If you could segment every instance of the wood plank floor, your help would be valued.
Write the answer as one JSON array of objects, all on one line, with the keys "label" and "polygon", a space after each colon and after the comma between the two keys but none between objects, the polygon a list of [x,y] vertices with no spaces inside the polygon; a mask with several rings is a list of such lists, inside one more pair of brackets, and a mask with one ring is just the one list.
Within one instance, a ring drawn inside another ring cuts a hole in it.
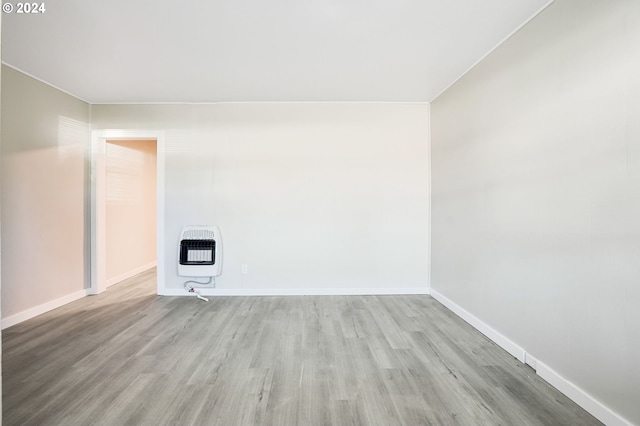
[{"label": "wood plank floor", "polygon": [[591,425],[600,423],[546,383],[535,374],[428,296],[214,297],[208,304],[193,298],[159,297],[154,294],[155,271],[149,271],[115,286],[102,295],[88,297],[3,331],[3,416],[5,425],[472,425]]}]

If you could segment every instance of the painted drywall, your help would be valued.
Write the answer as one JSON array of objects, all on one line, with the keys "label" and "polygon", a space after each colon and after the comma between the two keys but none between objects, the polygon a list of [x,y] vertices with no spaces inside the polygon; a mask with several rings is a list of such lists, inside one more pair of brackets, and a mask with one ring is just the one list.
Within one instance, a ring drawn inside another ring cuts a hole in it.
[{"label": "painted drywall", "polygon": [[83,291],[86,285],[85,253],[86,211],[86,156],[90,140],[90,109],[89,105],[12,69],[2,66],[2,143],[1,150],[2,174],[1,211],[2,231],[2,317],[7,318],[50,302]]},{"label": "painted drywall", "polygon": [[[1,254],[2,250],[1,239],[1,231],[0,234],[0,318],[2,318],[1,311],[1,289],[2,285],[1,272]],[[2,364],[2,329],[0,326],[0,367]],[[2,188],[2,175],[1,152],[1,148],[0,150],[0,193]],[[0,368],[0,395],[2,395],[2,368]],[[0,396],[0,426],[2,423],[2,399]],[[1,132],[1,123],[0,126],[0,148],[2,143]],[[2,78],[2,68],[0,65],[0,82]],[[2,209],[1,197],[0,198],[0,213]],[[2,19],[0,16],[0,35],[1,33],[1,23]],[[0,110],[0,124],[2,116]],[[2,98],[1,93],[1,87],[0,90],[0,99]],[[1,212],[0,214],[0,226],[1,224]],[[0,47],[1,45],[1,34],[0,36]]]},{"label": "painted drywall", "polygon": [[522,347],[529,354],[628,421],[640,424],[640,308],[640,84],[640,2],[624,0],[558,0],[432,103],[432,288]]},{"label": "painted drywall", "polygon": [[[216,281],[216,291],[259,293],[331,293],[352,291],[397,292],[426,292],[428,287],[428,235],[429,213],[428,104],[413,104],[256,103],[252,104],[134,105],[94,105],[91,109],[94,129],[158,129],[166,131],[165,167],[166,227],[166,287],[181,294],[185,279],[177,276],[177,249],[180,230],[185,225],[212,224],[220,227],[223,243],[223,273]],[[242,264],[247,264],[247,274],[240,273]]]},{"label": "painted drywall", "polygon": [[156,265],[156,168],[157,156],[155,140],[113,140],[106,143],[105,167],[106,171],[106,276],[108,286],[116,283]]}]

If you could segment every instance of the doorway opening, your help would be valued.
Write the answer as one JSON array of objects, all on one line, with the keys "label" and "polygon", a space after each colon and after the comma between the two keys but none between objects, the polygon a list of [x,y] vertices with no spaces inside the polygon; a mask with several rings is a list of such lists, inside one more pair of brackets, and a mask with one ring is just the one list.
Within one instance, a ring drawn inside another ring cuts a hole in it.
[{"label": "doorway opening", "polygon": [[110,285],[115,284],[157,265],[156,293],[161,294],[164,284],[163,254],[164,240],[164,133],[156,131],[124,131],[105,130],[92,132],[91,175],[91,281],[90,294],[100,294]]},{"label": "doorway opening", "polygon": [[107,140],[105,157],[106,185],[106,219],[106,284],[107,288],[147,270],[156,267],[156,205],[157,143],[155,139],[148,140]]}]

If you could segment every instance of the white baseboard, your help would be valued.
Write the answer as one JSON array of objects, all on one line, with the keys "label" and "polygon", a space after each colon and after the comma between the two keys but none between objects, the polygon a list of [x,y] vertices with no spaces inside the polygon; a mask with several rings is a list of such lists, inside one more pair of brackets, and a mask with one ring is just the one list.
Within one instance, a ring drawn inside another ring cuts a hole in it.
[{"label": "white baseboard", "polygon": [[62,306],[84,297],[88,295],[88,289],[84,289],[48,302],[26,310],[14,315],[8,317],[1,320],[1,328],[4,329],[22,322]]},{"label": "white baseboard", "polygon": [[524,363],[530,366],[533,370],[537,371],[537,365],[538,363],[537,358],[534,357],[528,353],[525,353],[525,361]]},{"label": "white baseboard", "polygon": [[[323,288],[299,289],[295,288],[275,289],[256,289],[220,288],[197,288],[201,295],[206,296],[313,296],[320,295],[324,296],[333,295],[429,295],[429,288],[422,288],[344,288]],[[188,293],[182,289],[171,288],[162,290],[158,295],[169,296],[195,296],[193,294]]]},{"label": "white baseboard", "polygon": [[611,426],[632,426],[633,424],[608,408],[583,390],[559,374],[542,362],[538,361],[538,365],[537,374],[546,381],[606,425]]},{"label": "white baseboard", "polygon": [[435,299],[523,363],[531,366],[539,376],[603,423],[609,426],[633,426],[631,423],[601,403],[586,392],[563,377],[538,359],[530,355],[521,347],[455,303],[431,287],[430,292]]},{"label": "white baseboard", "polygon": [[431,296],[450,310],[497,344],[524,364],[526,360],[526,353],[524,349],[470,313],[434,289],[431,289]]},{"label": "white baseboard", "polygon": [[147,270],[157,266],[157,262],[155,261],[149,263],[133,269],[125,273],[112,278],[106,280],[106,286],[108,287],[118,283],[134,276]]}]

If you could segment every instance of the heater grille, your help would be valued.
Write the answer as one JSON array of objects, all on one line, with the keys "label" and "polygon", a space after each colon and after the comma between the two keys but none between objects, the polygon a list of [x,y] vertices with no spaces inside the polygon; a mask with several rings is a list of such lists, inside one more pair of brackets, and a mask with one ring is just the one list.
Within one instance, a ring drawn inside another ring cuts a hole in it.
[{"label": "heater grille", "polygon": [[180,242],[180,264],[185,265],[215,265],[215,253],[216,243],[214,239],[206,240],[185,239]]},{"label": "heater grille", "polygon": [[179,242],[178,273],[179,276],[195,277],[214,277],[221,275],[222,263],[222,243],[219,229],[215,226],[208,226],[196,225],[183,228],[181,233]]}]

